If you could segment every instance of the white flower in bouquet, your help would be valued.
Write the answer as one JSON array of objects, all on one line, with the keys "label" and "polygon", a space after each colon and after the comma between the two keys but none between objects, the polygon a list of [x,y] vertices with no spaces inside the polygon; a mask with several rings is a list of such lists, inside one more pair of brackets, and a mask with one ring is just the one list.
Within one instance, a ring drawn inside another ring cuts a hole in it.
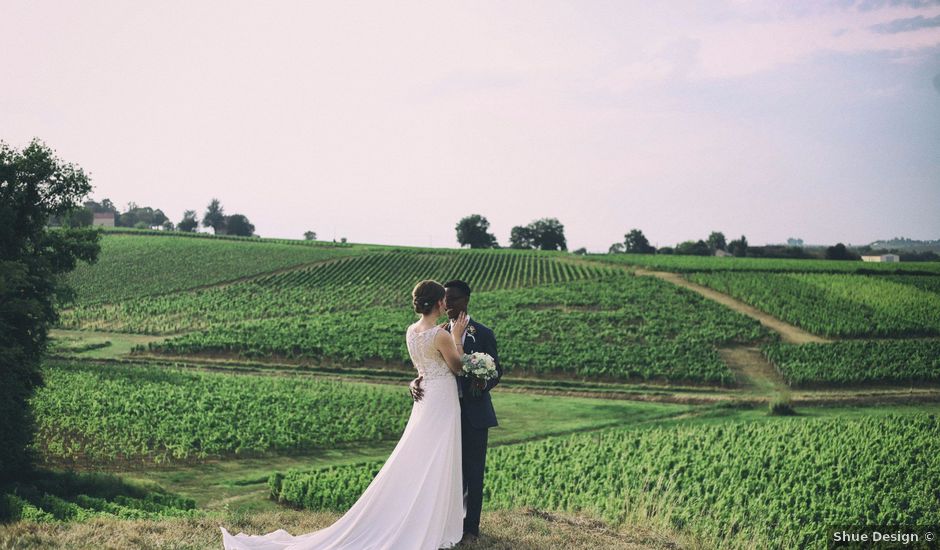
[{"label": "white flower in bouquet", "polygon": [[471,354],[464,354],[461,359],[462,360],[464,377],[465,375],[475,382],[471,386],[472,393],[476,396],[480,396],[480,389],[475,383],[477,380],[486,381],[499,377],[494,358],[488,354],[480,352],[476,352]]}]

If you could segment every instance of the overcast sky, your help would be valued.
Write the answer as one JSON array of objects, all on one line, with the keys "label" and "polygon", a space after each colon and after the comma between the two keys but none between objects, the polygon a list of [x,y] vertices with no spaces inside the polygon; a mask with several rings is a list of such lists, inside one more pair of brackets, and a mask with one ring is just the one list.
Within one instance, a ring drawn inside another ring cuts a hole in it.
[{"label": "overcast sky", "polygon": [[220,198],[226,213],[245,213],[261,236],[296,238],[313,229],[320,238],[391,244],[457,246],[454,225],[463,215],[482,213],[504,247],[512,227],[554,216],[564,224],[569,247],[604,251],[632,228],[641,228],[654,245],[666,246],[721,230],[729,240],[745,234],[751,244],[778,243],[795,236],[809,244],[862,243],[898,236],[940,239],[940,3],[915,1],[707,2],[540,1],[456,2],[222,2],[54,2],[0,0],[0,139],[21,148],[35,135],[92,175],[93,198],[160,208],[176,223],[187,208],[202,214],[212,197]]}]

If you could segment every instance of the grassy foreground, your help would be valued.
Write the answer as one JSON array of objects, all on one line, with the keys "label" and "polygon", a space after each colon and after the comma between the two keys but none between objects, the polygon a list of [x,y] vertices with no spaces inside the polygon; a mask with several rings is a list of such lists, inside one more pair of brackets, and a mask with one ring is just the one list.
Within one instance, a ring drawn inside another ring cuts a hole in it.
[{"label": "grassy foreground", "polygon": [[[285,510],[274,512],[257,513],[249,516],[228,513],[199,518],[127,521],[99,518],[80,523],[44,524],[25,522],[0,526],[0,548],[33,549],[65,548],[72,549],[153,549],[196,550],[221,548],[220,523],[233,533],[263,534],[282,528],[295,535],[326,527],[339,518],[340,514]],[[656,525],[655,520],[621,529],[613,529],[590,517],[582,515],[549,513],[530,508],[483,513],[481,523],[481,536],[476,542],[459,544],[460,550],[539,550],[549,548],[561,548],[573,550],[627,549],[707,548],[698,541],[683,538]]]}]

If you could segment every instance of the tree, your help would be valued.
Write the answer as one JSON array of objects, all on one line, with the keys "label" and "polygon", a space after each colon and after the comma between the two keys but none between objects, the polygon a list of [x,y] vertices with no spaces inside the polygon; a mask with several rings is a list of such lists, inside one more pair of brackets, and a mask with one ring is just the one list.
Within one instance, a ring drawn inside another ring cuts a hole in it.
[{"label": "tree", "polygon": [[534,221],[530,226],[533,236],[532,242],[534,246],[542,250],[558,250],[567,251],[566,240],[564,233],[564,226],[555,218],[544,218]]},{"label": "tree", "polygon": [[139,221],[137,214],[138,206],[133,202],[129,202],[126,211],[116,216],[115,225],[125,227],[133,227]]},{"label": "tree", "polygon": [[608,253],[610,254],[625,253],[625,247],[623,243],[618,242],[613,244],[609,247]]},{"label": "tree", "polygon": [[631,229],[629,233],[625,234],[624,243],[624,251],[628,253],[655,253],[655,248],[651,246],[642,231],[638,229]]},{"label": "tree", "polygon": [[168,231],[172,231],[176,228],[175,227],[172,221],[168,220],[165,220],[162,225],[163,230]]},{"label": "tree", "polygon": [[835,245],[827,248],[825,254],[825,258],[833,260],[856,260],[861,258],[854,254],[847,249],[843,243],[838,243]]},{"label": "tree", "polygon": [[693,241],[685,241],[677,245],[675,249],[675,254],[682,255],[700,255],[704,256],[711,255],[711,252],[707,244],[704,240]]},{"label": "tree", "polygon": [[573,254],[578,255],[586,255],[587,251],[585,247],[581,247],[573,251]]},{"label": "tree", "polygon": [[94,221],[94,213],[92,209],[86,208],[77,208],[63,215],[62,218],[61,225],[66,227],[75,228],[92,226]]},{"label": "tree", "polygon": [[179,222],[177,226],[180,231],[187,232],[195,232],[195,231],[199,224],[198,220],[196,218],[196,212],[193,210],[186,210],[183,215],[183,219]]},{"label": "tree", "polygon": [[230,235],[247,236],[253,236],[254,234],[255,226],[250,223],[247,217],[241,214],[234,214],[225,218],[226,233]]},{"label": "tree", "polygon": [[726,250],[726,243],[725,236],[720,232],[713,231],[709,236],[706,242],[708,247],[712,254],[717,250]]},{"label": "tree", "polygon": [[455,228],[457,235],[457,239],[461,247],[468,246],[472,249],[475,248],[497,248],[498,244],[495,236],[488,232],[490,224],[486,218],[477,214],[464,217],[460,220]]},{"label": "tree", "polygon": [[529,249],[534,248],[533,241],[533,236],[529,227],[519,226],[512,227],[510,238],[510,248],[517,249]]},{"label": "tree", "polygon": [[211,227],[217,235],[225,232],[225,226],[226,218],[224,214],[224,209],[218,200],[218,199],[213,198],[207,208],[206,212],[203,216],[202,223],[203,227]]},{"label": "tree", "polygon": [[510,248],[523,249],[530,249],[535,248],[543,250],[556,250],[567,251],[566,240],[564,234],[564,228],[557,218],[544,218],[534,221],[526,226],[517,226],[512,228],[510,239]]},{"label": "tree", "polygon": [[788,238],[787,241],[788,246],[795,247],[803,247],[804,243],[803,239],[797,238]]},{"label": "tree", "polygon": [[57,307],[74,299],[74,292],[64,282],[60,275],[72,271],[79,259],[90,263],[97,260],[100,249],[98,230],[69,228],[54,229],[47,227],[50,217],[64,216],[82,207],[80,201],[92,188],[82,169],[57,159],[52,149],[36,139],[19,152],[0,141],[0,328],[0,426],[0,483],[15,479],[30,468],[34,459],[29,450],[34,427],[28,399],[42,383],[40,360],[48,345],[48,328],[58,320]]},{"label": "tree", "polygon": [[151,219],[149,221],[151,227],[156,226],[162,226],[168,221],[168,217],[159,209],[155,209],[152,213]]},{"label": "tree", "polygon": [[312,231],[305,231],[304,236],[305,240],[316,240],[317,237],[316,232]]},{"label": "tree", "polygon": [[132,227],[146,229],[162,225],[168,219],[160,209],[154,209],[150,207],[139,207],[135,202],[129,202],[127,211],[115,217],[115,226]]},{"label": "tree", "polygon": [[663,246],[665,247],[661,247],[656,250],[656,254],[670,254],[670,255],[674,253],[674,249],[673,248],[668,246]]},{"label": "tree", "polygon": [[747,255],[748,245],[746,238],[743,234],[740,239],[736,240],[732,240],[728,245],[728,250],[733,256],[738,257],[744,257]]}]

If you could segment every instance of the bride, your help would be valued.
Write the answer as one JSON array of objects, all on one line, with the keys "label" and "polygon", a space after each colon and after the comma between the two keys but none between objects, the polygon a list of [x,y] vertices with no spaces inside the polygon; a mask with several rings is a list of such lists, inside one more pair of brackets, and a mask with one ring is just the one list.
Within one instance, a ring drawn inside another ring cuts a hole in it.
[{"label": "bride", "polygon": [[469,320],[462,313],[449,334],[435,323],[444,309],[445,288],[432,279],[417,283],[412,293],[414,309],[422,317],[406,330],[406,342],[411,359],[426,385],[423,399],[415,402],[403,434],[389,457],[368,487],[353,506],[333,524],[321,530],[295,536],[282,529],[263,535],[231,534],[220,525],[225,550],[306,550],[427,549],[450,548],[461,540],[466,506],[462,492],[461,418],[455,376],[461,375],[462,337]]}]

